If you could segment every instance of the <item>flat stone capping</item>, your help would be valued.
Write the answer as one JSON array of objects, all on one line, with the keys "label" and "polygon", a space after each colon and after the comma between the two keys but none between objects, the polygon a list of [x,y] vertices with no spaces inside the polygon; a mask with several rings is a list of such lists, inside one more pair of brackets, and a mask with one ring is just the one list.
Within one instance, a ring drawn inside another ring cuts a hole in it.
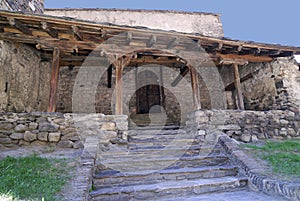
[{"label": "flat stone capping", "polygon": [[237,143],[228,136],[224,135],[219,138],[220,143],[231,157],[231,160],[239,166],[239,167],[245,174],[248,177],[250,186],[254,190],[266,193],[266,194],[274,196],[275,195],[284,197],[293,200],[300,200],[300,184],[292,183],[284,181],[275,180],[263,174],[263,167],[260,167],[254,159],[250,156],[246,154],[238,147]]}]

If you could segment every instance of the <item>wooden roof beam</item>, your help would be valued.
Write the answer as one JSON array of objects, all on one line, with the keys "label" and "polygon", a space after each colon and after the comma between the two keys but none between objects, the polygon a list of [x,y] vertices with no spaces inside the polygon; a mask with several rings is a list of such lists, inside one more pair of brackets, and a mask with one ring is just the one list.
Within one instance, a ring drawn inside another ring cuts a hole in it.
[{"label": "wooden roof beam", "polygon": [[17,29],[23,33],[29,35],[33,36],[32,35],[32,31],[26,26],[19,21],[14,18],[8,17],[7,19],[9,23],[9,25]]},{"label": "wooden roof beam", "polygon": [[76,39],[76,40],[80,41],[84,41],[83,40],[82,34],[81,34],[79,29],[78,26],[76,26],[72,25],[71,27],[72,29],[72,33],[73,31],[74,36]]},{"label": "wooden roof beam", "polygon": [[249,62],[258,63],[265,62],[269,62],[273,61],[273,58],[268,56],[263,56],[247,55],[243,55],[229,54],[225,54],[217,53],[216,56],[221,58],[222,59],[229,59],[244,60]]},{"label": "wooden roof beam", "polygon": [[46,32],[52,37],[54,38],[58,38],[58,31],[50,26],[47,22],[41,22],[42,29]]}]

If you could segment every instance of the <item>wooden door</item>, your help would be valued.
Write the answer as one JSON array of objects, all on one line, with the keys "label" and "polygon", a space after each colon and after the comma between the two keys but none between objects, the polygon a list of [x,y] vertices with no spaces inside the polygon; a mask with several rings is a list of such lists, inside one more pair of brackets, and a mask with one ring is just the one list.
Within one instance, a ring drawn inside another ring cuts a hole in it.
[{"label": "wooden door", "polygon": [[[151,107],[157,105],[161,105],[161,96],[159,83],[159,79],[156,75],[156,74],[150,71],[146,70],[138,74],[138,84],[139,88],[136,93],[137,97],[137,113],[140,114],[146,114],[150,112]],[[155,107],[155,110],[152,109],[151,112],[156,113],[160,113],[160,107]]]}]

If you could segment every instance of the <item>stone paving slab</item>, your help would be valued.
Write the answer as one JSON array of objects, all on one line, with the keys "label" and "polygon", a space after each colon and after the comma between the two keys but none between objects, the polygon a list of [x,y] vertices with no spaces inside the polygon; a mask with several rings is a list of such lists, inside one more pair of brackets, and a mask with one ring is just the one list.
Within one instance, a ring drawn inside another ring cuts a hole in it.
[{"label": "stone paving slab", "polygon": [[155,199],[157,201],[206,201],[287,201],[289,200],[284,198],[278,197],[274,197],[266,195],[261,193],[249,191],[244,190],[244,191],[229,192],[219,193],[207,194],[198,196],[188,197],[184,197],[168,199],[163,199],[159,200]]}]

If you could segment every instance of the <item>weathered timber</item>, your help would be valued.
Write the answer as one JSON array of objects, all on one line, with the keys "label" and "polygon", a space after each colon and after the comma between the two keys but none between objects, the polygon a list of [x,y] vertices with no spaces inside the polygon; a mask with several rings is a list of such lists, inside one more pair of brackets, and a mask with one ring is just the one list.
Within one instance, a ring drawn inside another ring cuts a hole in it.
[{"label": "weathered timber", "polygon": [[188,67],[184,67],[181,71],[180,73],[171,84],[172,87],[174,87],[184,78],[182,77],[186,77],[184,76],[189,72],[189,68]]},{"label": "weathered timber", "polygon": [[49,26],[50,25],[46,22],[41,22],[42,28],[45,32],[47,32],[50,36],[54,38],[58,38],[58,31],[55,29]]},{"label": "weathered timber", "polygon": [[79,30],[80,29],[76,26],[72,25],[72,27],[71,25],[72,31],[76,39],[80,41],[83,41],[83,37]]},{"label": "weathered timber", "polygon": [[27,27],[23,24],[14,18],[9,17],[7,18],[10,26],[14,27],[23,33],[28,35],[32,35],[32,31]]},{"label": "weathered timber", "polygon": [[190,72],[191,76],[191,81],[193,97],[194,107],[195,110],[197,110],[201,109],[200,94],[199,88],[199,84],[198,75],[196,69],[192,67],[189,67]]},{"label": "weathered timber", "polygon": [[48,108],[48,112],[55,112],[56,108],[56,101],[58,84],[59,68],[60,54],[60,50],[59,48],[55,48],[53,52],[52,68],[51,73],[50,88],[49,103]]},{"label": "weathered timber", "polygon": [[244,110],[245,109],[244,104],[242,90],[241,86],[240,77],[239,71],[238,64],[234,63],[233,65],[234,71],[234,80],[236,91],[238,103],[237,106],[238,104],[238,109]]}]

